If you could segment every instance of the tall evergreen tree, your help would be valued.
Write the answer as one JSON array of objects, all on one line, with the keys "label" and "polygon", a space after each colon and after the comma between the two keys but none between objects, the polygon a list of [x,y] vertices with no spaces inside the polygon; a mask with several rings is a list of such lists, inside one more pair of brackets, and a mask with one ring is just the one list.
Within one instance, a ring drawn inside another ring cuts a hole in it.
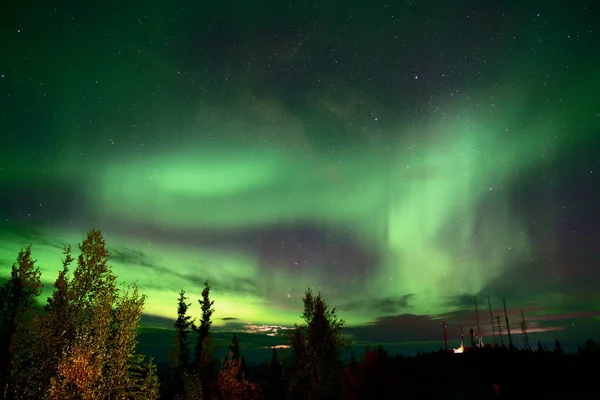
[{"label": "tall evergreen tree", "polygon": [[240,351],[239,337],[235,332],[232,336],[232,343],[228,346],[229,352],[225,359],[237,360],[240,362],[238,370],[240,375],[237,377],[241,379],[241,375],[245,370],[246,362]]},{"label": "tall evergreen tree", "polygon": [[563,350],[561,342],[557,339],[555,339],[555,343],[553,352],[557,355],[564,355],[564,350]]},{"label": "tall evergreen tree", "polygon": [[543,353],[545,352],[545,348],[544,347],[540,341],[538,341],[537,346],[537,352],[539,353]]},{"label": "tall evergreen tree", "polygon": [[273,377],[280,376],[282,371],[281,365],[276,348],[272,348],[272,354],[271,358],[269,362],[270,377]]},{"label": "tall evergreen tree", "polygon": [[5,399],[12,398],[13,389],[11,385],[11,367],[19,367],[14,365],[19,353],[28,351],[28,345],[19,340],[30,332],[26,327],[33,316],[38,297],[41,293],[43,286],[40,279],[41,273],[31,256],[31,245],[19,252],[16,264],[13,264],[10,277],[0,288],[0,388]]},{"label": "tall evergreen tree", "polygon": [[241,358],[240,352],[239,341],[238,335],[234,333],[232,336],[232,341],[230,345],[229,346],[230,358],[236,360]]},{"label": "tall evergreen tree", "polygon": [[304,309],[302,316],[305,325],[298,326],[292,331],[290,339],[292,350],[292,368],[290,375],[290,394],[295,398],[328,399],[339,397],[341,390],[340,378],[342,373],[341,350],[350,346],[350,342],[340,333],[345,322],[337,316],[336,309],[328,306],[320,292],[315,296],[309,288],[303,297]]},{"label": "tall evergreen tree", "polygon": [[200,325],[194,328],[198,334],[197,339],[197,343],[195,349],[195,365],[198,367],[201,361],[203,352],[205,347],[205,342],[208,338],[210,333],[210,328],[212,324],[212,315],[214,312],[213,306],[215,302],[210,300],[210,290],[211,288],[209,280],[204,281],[204,287],[202,293],[202,299],[198,300],[201,307],[201,316]]},{"label": "tall evergreen tree", "polygon": [[54,284],[53,292],[44,307],[44,314],[35,319],[33,329],[38,333],[33,339],[31,344],[32,356],[36,364],[36,368],[30,369],[27,374],[22,372],[23,381],[19,389],[22,394],[30,398],[41,398],[49,388],[50,380],[57,370],[58,362],[63,354],[63,350],[68,342],[68,338],[72,338],[74,325],[68,293],[69,283],[69,267],[74,260],[72,254],[70,245],[63,248],[63,258],[62,267]]},{"label": "tall evergreen tree", "polygon": [[175,330],[175,341],[172,356],[172,376],[174,389],[174,393],[181,394],[184,388],[184,373],[190,365],[191,358],[189,337],[193,324],[192,318],[188,315],[188,311],[190,304],[186,302],[187,298],[183,289],[180,290],[178,302],[178,317],[174,324]]},{"label": "tall evergreen tree", "polygon": [[[212,321],[213,310],[214,301],[210,300],[210,292],[211,288],[209,280],[205,280],[202,295],[202,299],[198,300],[201,307],[201,317],[199,326],[194,326],[197,336],[197,341],[195,349],[195,366],[196,372],[199,376],[202,383],[202,391],[204,399],[211,399],[211,385],[216,379],[216,375],[215,360],[213,356],[209,338]],[[196,381],[195,377],[191,376],[189,381]]]},{"label": "tall evergreen tree", "polygon": [[291,363],[287,367],[285,371],[285,378],[289,394],[292,399],[306,399],[310,398],[310,374],[308,369],[310,365],[310,356],[302,326],[297,326],[290,332]]},{"label": "tall evergreen tree", "polygon": [[589,358],[593,356],[596,357],[600,354],[600,346],[592,339],[587,339],[584,343],[578,346],[578,354],[583,357],[585,358]]},{"label": "tall evergreen tree", "polygon": [[130,371],[132,382],[130,386],[129,391],[126,395],[127,399],[138,400],[156,400],[160,398],[159,386],[159,382],[157,377],[156,366],[153,359],[146,361],[144,356],[136,354],[131,358],[133,358]]},{"label": "tall evergreen tree", "polygon": [[280,399],[285,397],[285,387],[283,379],[281,362],[279,360],[278,354],[276,348],[272,348],[272,354],[271,358],[269,362],[269,372],[268,379],[266,387],[266,395],[267,399]]}]

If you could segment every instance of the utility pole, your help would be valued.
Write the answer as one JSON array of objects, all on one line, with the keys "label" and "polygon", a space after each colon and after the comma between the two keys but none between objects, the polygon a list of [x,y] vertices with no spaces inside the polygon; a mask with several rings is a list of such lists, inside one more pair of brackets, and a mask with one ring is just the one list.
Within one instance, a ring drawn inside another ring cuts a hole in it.
[{"label": "utility pole", "polygon": [[525,348],[528,349],[530,348],[528,336],[527,331],[526,321],[525,318],[524,313],[525,312],[521,311],[521,318],[522,316],[521,327],[525,345]]}]

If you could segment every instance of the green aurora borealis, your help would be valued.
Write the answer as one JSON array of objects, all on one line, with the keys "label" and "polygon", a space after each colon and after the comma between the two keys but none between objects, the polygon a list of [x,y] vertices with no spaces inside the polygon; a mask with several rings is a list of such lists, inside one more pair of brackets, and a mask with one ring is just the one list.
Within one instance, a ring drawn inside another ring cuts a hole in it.
[{"label": "green aurora borealis", "polygon": [[[459,66],[467,51],[449,39],[437,38],[438,61],[423,49],[425,33],[404,47],[407,65],[371,68],[372,80],[350,81],[339,68],[305,60],[331,41],[309,29],[303,41],[284,43],[264,31],[285,29],[259,18],[254,23],[231,11],[210,32],[223,47],[211,52],[193,32],[191,15],[203,15],[196,24],[209,24],[200,7],[187,4],[184,10],[162,10],[152,6],[99,12],[110,22],[95,21],[89,10],[19,13],[3,28],[9,64],[0,65],[3,143],[0,149],[0,188],[4,197],[0,244],[0,271],[7,273],[20,247],[31,243],[46,283],[52,283],[60,266],[61,245],[79,243],[87,230],[94,226],[105,232],[115,273],[124,281],[136,280],[148,299],[146,313],[173,319],[178,289],[185,288],[192,299],[199,297],[204,278],[213,280],[217,328],[229,323],[221,318],[238,318],[242,323],[289,326],[298,321],[301,294],[309,286],[320,289],[351,326],[374,323],[377,318],[405,314],[433,316],[471,308],[448,300],[478,294],[509,297],[514,307],[539,306],[541,314],[598,309],[598,299],[589,305],[590,288],[577,292],[564,274],[565,263],[558,199],[570,185],[557,186],[556,178],[595,165],[593,148],[600,126],[598,103],[600,62],[583,38],[578,46],[548,33],[562,25],[559,13],[542,27],[517,22],[497,29],[505,34],[486,50],[486,32],[476,44],[481,49],[469,68]],[[361,35],[356,25],[339,46],[355,43],[356,58],[378,58],[377,39]],[[455,28],[424,11],[406,16],[409,27],[427,19],[459,36],[480,34],[477,27]],[[507,275],[540,258],[545,260],[528,282],[507,279]],[[406,83],[389,85],[396,68]],[[582,209],[588,209],[599,192],[594,188]],[[508,36],[514,30],[524,40],[513,44]],[[268,78],[271,64],[279,65],[276,78]],[[451,71],[455,77],[451,83],[440,83]],[[216,28],[229,21],[228,35]],[[342,26],[323,22],[332,33]],[[508,4],[506,13],[521,13]],[[353,76],[365,74],[358,66]],[[390,64],[393,54],[380,62]],[[322,15],[313,20],[331,21]]]}]

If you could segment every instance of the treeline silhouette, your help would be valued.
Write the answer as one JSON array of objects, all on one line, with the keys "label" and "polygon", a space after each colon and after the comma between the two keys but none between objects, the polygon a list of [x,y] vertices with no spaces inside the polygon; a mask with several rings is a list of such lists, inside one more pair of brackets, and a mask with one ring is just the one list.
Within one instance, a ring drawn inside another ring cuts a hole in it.
[{"label": "treeline silhouette", "polygon": [[345,323],[320,295],[307,290],[303,298],[302,324],[291,329],[288,338],[289,350],[281,351],[273,348],[270,363],[252,367],[246,365],[237,335],[233,334],[228,355],[220,360],[214,356],[215,347],[211,334],[214,301],[210,299],[211,283],[205,280],[199,305],[201,313],[199,321],[194,321],[188,313],[191,306],[184,290],[179,293],[174,341],[170,355],[171,365],[158,369],[153,361],[136,352],[139,323],[146,299],[135,285],[126,286],[119,284],[108,263],[109,253],[99,230],[91,230],[79,246],[80,254],[74,260],[70,246],[65,247],[62,267],[55,281],[52,294],[41,308],[38,301],[42,291],[41,273],[32,257],[30,246],[20,251],[9,278],[0,286],[0,386],[2,399],[219,399],[226,400],[249,399],[432,399],[539,398],[561,394],[598,394],[593,375],[600,360],[600,347],[592,339],[579,346],[578,354],[565,354],[558,339],[551,350],[538,343],[537,349],[494,346],[475,348],[461,355],[441,350],[413,357],[391,356],[383,347],[369,348],[356,360],[353,354],[349,363],[342,362],[343,352],[351,349],[351,341],[341,333]]}]

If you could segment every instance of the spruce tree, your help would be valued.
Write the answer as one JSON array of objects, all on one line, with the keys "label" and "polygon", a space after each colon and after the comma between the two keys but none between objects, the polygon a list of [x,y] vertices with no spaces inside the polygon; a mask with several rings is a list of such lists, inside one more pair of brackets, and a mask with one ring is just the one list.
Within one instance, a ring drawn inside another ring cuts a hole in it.
[{"label": "spruce tree", "polygon": [[172,356],[172,376],[174,389],[174,393],[181,394],[184,388],[184,373],[190,365],[191,358],[189,337],[193,324],[192,318],[187,314],[190,304],[186,302],[187,298],[183,289],[180,290],[178,302],[178,317],[174,324],[175,330],[175,341]]},{"label": "spruce tree", "polygon": [[230,345],[229,344],[230,358],[236,360],[241,358],[239,344],[239,340],[238,335],[234,333],[232,337],[232,341]]},{"label": "spruce tree", "polygon": [[[126,288],[117,288],[116,278],[108,264],[109,253],[99,231],[93,229],[79,246],[80,252],[73,275],[69,276],[69,267],[73,260],[70,247],[64,249],[63,267],[54,283],[54,290],[42,314],[34,311],[36,297],[41,293],[40,273],[31,257],[30,248],[22,250],[10,278],[0,289],[0,324],[1,344],[0,364],[4,398],[91,399],[116,398],[133,398],[156,399],[158,395],[158,384],[155,365],[151,361],[145,364],[143,356],[135,354],[137,342],[137,329],[146,298],[140,294],[136,285]],[[9,377],[15,377],[9,386]]]},{"label": "spruce tree", "polygon": [[540,341],[538,341],[537,346],[537,352],[539,353],[543,353],[545,352],[545,348],[544,347]]},{"label": "spruce tree", "polygon": [[29,348],[28,343],[22,339],[30,337],[31,331],[27,328],[34,315],[37,298],[41,293],[43,286],[40,279],[41,273],[31,255],[31,246],[19,251],[16,264],[13,264],[10,277],[0,288],[0,388],[5,399],[13,397],[14,389],[11,385],[11,375],[16,376],[11,371],[11,365],[14,372],[23,366],[18,364],[25,362]]},{"label": "spruce tree", "polygon": [[308,369],[310,365],[310,356],[302,326],[296,326],[290,333],[291,360],[285,371],[285,378],[289,394],[292,399],[297,399],[310,398],[310,374]]},{"label": "spruce tree", "polygon": [[282,371],[281,368],[281,364],[279,360],[278,355],[276,348],[272,348],[272,355],[269,364],[270,375],[271,377],[275,377],[280,375]]},{"label": "spruce tree", "polygon": [[[210,300],[210,290],[211,288],[209,280],[204,281],[204,288],[202,292],[202,299],[198,300],[201,307],[201,318],[199,326],[194,326],[197,336],[197,341],[195,351],[195,369],[202,384],[202,391],[204,399],[211,399],[211,384],[215,381],[216,377],[215,360],[212,353],[211,345],[209,340],[210,330],[212,323],[212,318],[214,301]],[[196,382],[198,377],[192,375],[188,378],[190,382]]]},{"label": "spruce tree", "polygon": [[201,307],[201,316],[200,325],[194,328],[198,334],[197,339],[197,343],[195,349],[195,364],[198,368],[202,359],[202,354],[206,346],[205,342],[208,338],[210,333],[210,328],[212,324],[212,315],[214,312],[213,306],[215,302],[210,300],[210,290],[211,288],[209,280],[204,281],[204,287],[202,293],[202,299],[198,300]]},{"label": "spruce tree", "polygon": [[146,363],[145,372],[142,383],[138,392],[138,398],[146,400],[158,400],[160,397],[160,383],[157,374],[157,365],[155,364],[153,358]]},{"label": "spruce tree", "polygon": [[30,370],[20,388],[22,394],[30,398],[41,398],[48,390],[52,376],[56,373],[58,362],[63,354],[63,350],[74,333],[74,321],[72,317],[71,306],[68,295],[69,281],[69,267],[74,260],[72,254],[70,246],[64,246],[63,253],[62,270],[59,271],[52,294],[44,307],[44,314],[35,319],[34,328],[37,333],[31,344],[34,359],[37,367]]},{"label": "spruce tree", "polygon": [[228,346],[229,352],[225,359],[240,360],[239,370],[240,374],[239,378],[241,378],[241,373],[245,371],[246,362],[240,351],[240,347],[238,335],[235,332],[232,336],[232,343]]},{"label": "spruce tree", "polygon": [[561,342],[557,339],[555,339],[555,341],[553,353],[557,355],[564,355],[564,350],[563,350]]},{"label": "spruce tree", "polygon": [[337,316],[336,309],[328,306],[320,292],[315,296],[309,288],[303,297],[304,309],[302,316],[305,324],[295,327],[291,334],[290,339],[292,351],[292,362],[290,374],[290,394],[295,398],[330,399],[339,397],[341,392],[341,384],[340,379],[342,372],[341,352],[343,348],[349,348],[350,342],[340,333],[345,322]]},{"label": "spruce tree", "polygon": [[267,386],[267,399],[278,399],[283,398],[285,394],[285,390],[282,373],[282,366],[279,360],[278,354],[276,348],[272,348],[272,355],[269,364],[269,378]]},{"label": "spruce tree", "polygon": [[156,372],[156,365],[152,359],[146,361],[144,356],[136,354],[132,358],[130,373],[132,382],[126,395],[127,398],[134,400],[156,400],[160,398],[159,383]]}]

